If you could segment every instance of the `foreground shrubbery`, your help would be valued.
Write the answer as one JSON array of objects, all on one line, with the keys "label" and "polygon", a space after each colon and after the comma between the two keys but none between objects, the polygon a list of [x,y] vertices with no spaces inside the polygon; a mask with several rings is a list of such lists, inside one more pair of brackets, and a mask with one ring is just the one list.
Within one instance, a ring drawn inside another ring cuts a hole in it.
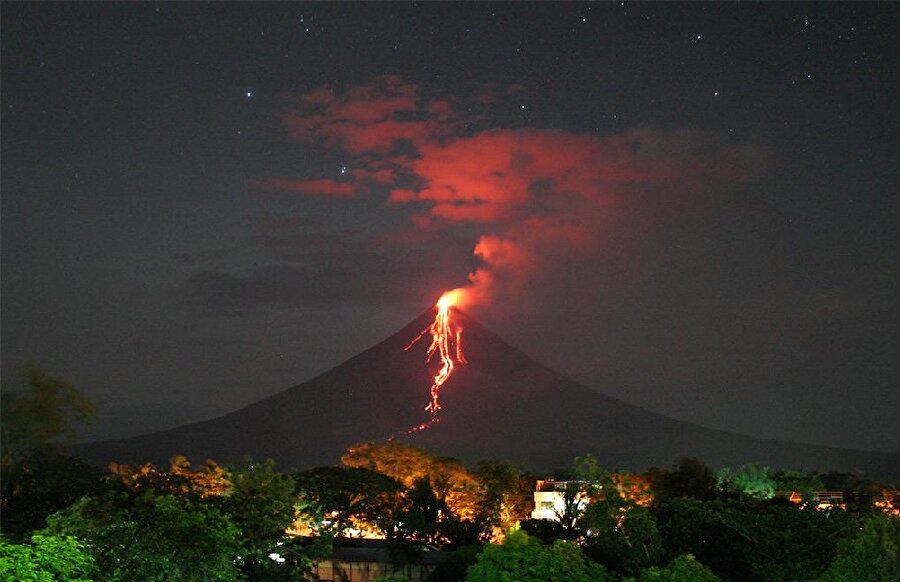
[{"label": "foreground shrubbery", "polygon": [[[799,580],[847,581],[900,579],[900,521],[876,511],[819,510],[782,499],[768,499],[719,486],[709,470],[693,461],[651,475],[660,493],[639,483],[640,477],[603,472],[591,458],[579,458],[570,478],[591,501],[581,510],[573,503],[560,522],[523,520],[521,528],[508,529],[504,543],[482,545],[509,502],[521,501],[522,487],[516,478],[508,492],[453,461],[434,459],[418,449],[394,443],[354,450],[351,466],[318,468],[292,475],[277,472],[272,461],[223,467],[211,462],[195,470],[185,458],[176,457],[169,468],[112,466],[112,471],[87,489],[91,492],[47,518],[45,527],[22,538],[23,544],[3,543],[0,580],[302,580],[313,557],[328,555],[332,539],[366,532],[381,534],[390,541],[396,561],[416,562],[427,545],[459,550],[459,556],[434,572],[433,580],[623,580],[628,582],[738,580],[773,582]],[[285,532],[303,529],[321,544],[300,544]]]},{"label": "foreground shrubbery", "polygon": [[[394,561],[411,563],[435,546],[456,553],[432,573],[433,582],[508,580],[618,580],[638,582],[736,580],[754,582],[900,580],[900,518],[883,513],[892,503],[879,485],[856,476],[774,471],[754,465],[716,472],[694,459],[681,460],[670,469],[653,469],[642,475],[604,471],[592,456],[580,457],[566,473],[565,507],[556,521],[528,520],[535,478],[522,468],[502,461],[482,461],[473,472],[457,460],[438,458],[401,443],[363,444],[349,450],[340,467],[321,467],[294,474],[277,472],[273,461],[220,466],[210,460],[197,469],[184,457],[174,457],[168,469],[111,465],[107,474],[64,455],[60,445],[69,431],[66,417],[88,415],[89,407],[69,385],[27,366],[22,375],[29,389],[16,395],[3,394],[2,518],[0,544],[0,581],[303,580],[313,558],[329,555],[333,539],[368,534],[386,537]],[[843,490],[846,507],[818,511],[811,499],[825,485]],[[800,503],[772,497],[776,490],[797,491]],[[503,543],[484,544],[502,531],[507,534]]]},{"label": "foreground shrubbery", "polygon": [[858,580],[863,581],[885,581],[900,580],[900,519],[891,519],[882,515],[874,515],[866,521],[855,535],[840,542],[836,558],[822,576],[822,582],[838,582]]},{"label": "foreground shrubbery", "polygon": [[51,582],[57,580],[73,582],[85,582],[95,578],[97,570],[93,556],[85,550],[84,545],[72,536],[61,537],[39,534],[33,534],[29,544],[14,544],[0,538],[0,580],[7,582]]},{"label": "foreground shrubbery", "polygon": [[548,545],[520,531],[512,531],[502,544],[487,545],[477,558],[476,563],[468,569],[465,582],[490,582],[498,580],[513,580],[523,582],[536,582],[552,580],[565,580],[575,582],[601,582],[613,579],[601,565],[586,559],[577,544],[559,539]]}]

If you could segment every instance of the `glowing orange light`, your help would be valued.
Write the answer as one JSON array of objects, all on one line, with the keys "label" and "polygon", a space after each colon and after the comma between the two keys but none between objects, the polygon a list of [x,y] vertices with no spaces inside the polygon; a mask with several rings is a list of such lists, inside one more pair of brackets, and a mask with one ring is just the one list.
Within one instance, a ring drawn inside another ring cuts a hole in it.
[{"label": "glowing orange light", "polygon": [[439,421],[438,413],[441,408],[439,393],[442,386],[448,381],[454,370],[456,364],[465,364],[466,360],[462,351],[462,329],[455,321],[452,316],[452,308],[460,303],[463,298],[464,290],[460,288],[445,292],[436,303],[437,312],[433,321],[430,326],[421,332],[405,349],[409,349],[419,341],[426,333],[430,333],[432,340],[427,352],[426,361],[430,362],[433,356],[437,353],[442,365],[434,378],[430,390],[430,400],[425,409],[430,414],[430,420],[410,429],[407,433],[423,430]]}]

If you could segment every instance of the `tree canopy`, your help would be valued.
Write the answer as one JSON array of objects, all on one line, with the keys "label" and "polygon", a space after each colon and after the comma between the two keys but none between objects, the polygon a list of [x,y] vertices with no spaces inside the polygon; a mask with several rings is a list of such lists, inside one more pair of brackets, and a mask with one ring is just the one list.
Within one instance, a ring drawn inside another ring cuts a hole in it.
[{"label": "tree canopy", "polygon": [[460,519],[473,520],[484,497],[484,488],[476,476],[469,472],[463,463],[455,459],[433,457],[421,449],[398,442],[388,442],[383,444],[368,443],[352,447],[342,458],[343,464],[349,467],[362,467],[384,474],[402,483],[405,487],[410,488],[419,480],[424,479],[428,481],[436,496],[446,503],[449,509]]},{"label": "tree canopy", "polygon": [[102,472],[81,461],[63,455],[63,448],[75,434],[75,423],[93,419],[93,405],[85,395],[64,379],[46,374],[35,363],[27,362],[20,369],[21,386],[13,389],[5,385],[0,392],[0,473],[0,510],[3,516],[0,526],[3,532],[17,540],[25,540],[31,531],[43,527],[46,516],[73,503],[79,496],[99,490]]},{"label": "tree canopy", "polygon": [[874,515],[866,520],[861,528],[853,537],[843,540],[839,545],[836,557],[821,578],[822,582],[865,582],[874,581],[883,582],[900,580],[900,519],[888,517],[884,515]]},{"label": "tree canopy", "polygon": [[84,549],[84,545],[72,536],[58,536],[34,534],[30,544],[13,544],[0,537],[0,580],[12,582],[91,582],[96,574],[96,565],[93,557]]},{"label": "tree canopy", "polygon": [[578,545],[572,542],[557,540],[548,546],[519,530],[513,530],[506,538],[503,544],[488,544],[478,556],[475,564],[470,567],[465,578],[466,582],[544,582],[552,580],[564,580],[574,582],[601,582],[614,579],[601,565],[586,559]]},{"label": "tree canopy", "polygon": [[70,507],[50,517],[47,531],[53,535],[72,536],[84,541],[85,547],[97,560],[98,580],[144,580],[150,582],[162,582],[171,580],[194,581],[216,580],[235,581],[243,579],[239,559],[242,548],[239,529],[222,512],[210,505],[177,498],[170,494],[157,495],[150,491],[139,494],[110,492],[100,497],[84,497]]},{"label": "tree canopy", "polygon": [[94,418],[94,407],[89,398],[67,381],[59,377],[47,375],[34,362],[26,362],[21,366],[20,375],[22,386],[17,390],[4,386],[0,395],[2,402],[0,413],[4,465],[28,453],[38,450],[55,449],[63,445],[75,435],[74,422],[84,422]]}]

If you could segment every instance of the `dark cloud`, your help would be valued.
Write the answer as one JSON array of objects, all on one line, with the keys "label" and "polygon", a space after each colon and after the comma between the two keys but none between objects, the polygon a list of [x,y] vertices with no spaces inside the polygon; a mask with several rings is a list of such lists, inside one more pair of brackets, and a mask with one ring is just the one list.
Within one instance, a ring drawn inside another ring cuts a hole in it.
[{"label": "dark cloud", "polygon": [[251,243],[266,251],[274,258],[280,260],[306,262],[311,252],[320,252],[324,251],[337,252],[352,252],[362,250],[362,244],[346,236],[340,234],[316,232],[300,232],[298,233],[271,233],[257,235],[251,238]]},{"label": "dark cloud", "polygon": [[204,271],[191,276],[180,292],[187,302],[206,308],[215,307],[225,314],[257,308],[295,309],[306,308],[324,309],[348,305],[382,306],[416,302],[427,290],[418,282],[419,270],[405,262],[369,252],[329,252],[304,254],[305,265],[276,264],[256,267],[237,274],[221,271]]},{"label": "dark cloud", "polygon": [[465,271],[452,268],[452,253],[444,252],[445,244],[434,248],[424,245],[417,256],[411,257],[397,251],[397,247],[380,240],[369,241],[347,234],[282,229],[250,236],[240,247],[240,254],[254,259],[253,265],[242,269],[234,268],[207,269],[193,274],[176,291],[182,300],[211,314],[241,315],[261,309],[322,309],[346,306],[392,306],[414,303],[439,292]]}]

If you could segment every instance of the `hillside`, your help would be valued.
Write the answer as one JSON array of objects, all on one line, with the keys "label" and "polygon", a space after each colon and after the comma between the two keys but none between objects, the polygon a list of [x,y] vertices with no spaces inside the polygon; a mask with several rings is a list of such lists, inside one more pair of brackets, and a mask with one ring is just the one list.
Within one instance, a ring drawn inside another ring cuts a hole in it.
[{"label": "hillside", "polygon": [[[900,474],[900,454],[849,450],[755,438],[706,428],[662,416],[593,391],[545,367],[511,346],[464,313],[454,312],[465,329],[463,344],[469,364],[458,368],[442,392],[441,422],[424,431],[398,438],[438,455],[458,457],[470,463],[483,458],[504,458],[544,472],[567,465],[575,456],[591,453],[606,467],[640,470],[653,466],[668,466],[679,457],[694,456],[713,466],[735,466],[751,461],[773,466],[821,470],[861,471],[873,476]],[[198,462],[208,458],[224,461],[246,455],[256,458],[274,457],[284,469],[334,464],[350,444],[379,440],[427,420],[425,407],[434,366],[424,364],[425,341],[404,352],[405,345],[429,324],[434,312],[428,311],[389,338],[318,377],[221,417],[132,438],[73,446],[73,453],[95,463],[153,461],[159,463],[178,453]]]}]

